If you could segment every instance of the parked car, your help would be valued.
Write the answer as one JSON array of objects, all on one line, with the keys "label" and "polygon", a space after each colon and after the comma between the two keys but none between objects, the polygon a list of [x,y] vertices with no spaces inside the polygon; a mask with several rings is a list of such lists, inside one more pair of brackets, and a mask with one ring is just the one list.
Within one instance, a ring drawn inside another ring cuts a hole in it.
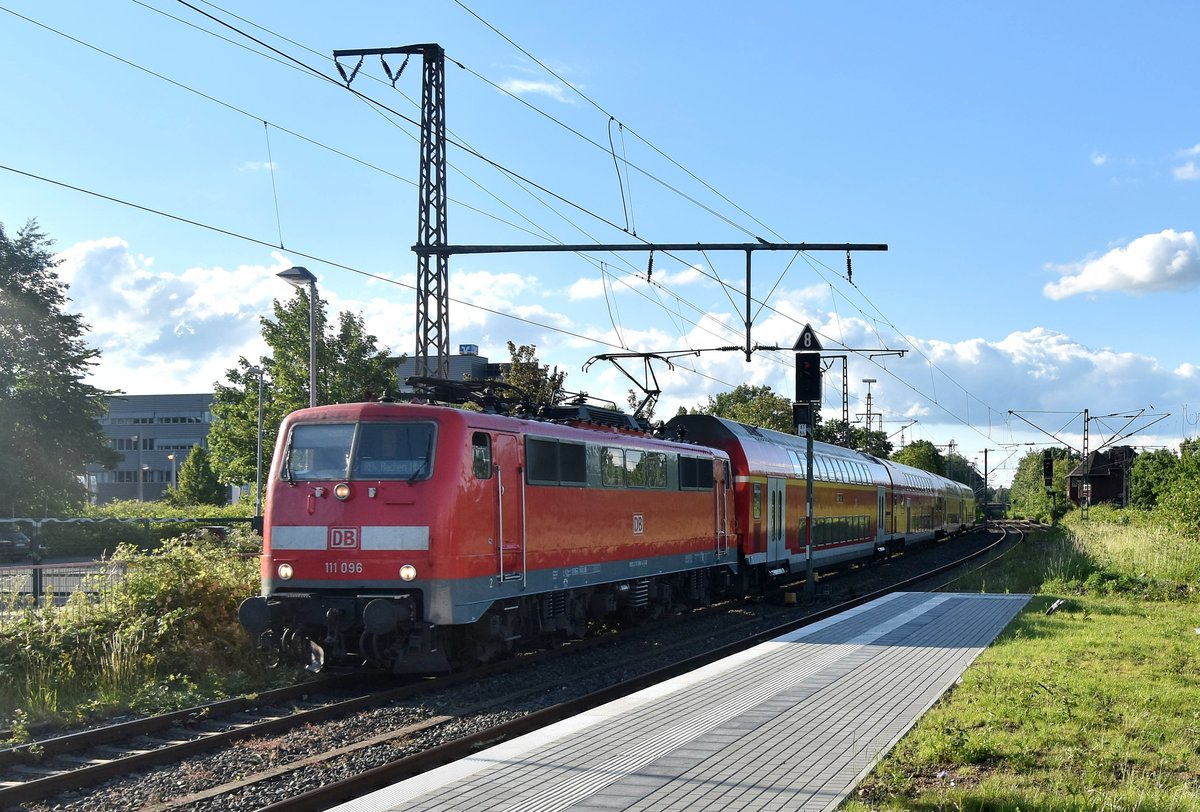
[{"label": "parked car", "polygon": [[29,538],[23,533],[15,529],[0,529],[0,560],[21,561],[33,552],[34,546]]},{"label": "parked car", "polygon": [[27,558],[38,564],[46,554],[46,548],[33,541],[21,531],[12,525],[6,528],[0,528],[0,561],[22,561]]}]

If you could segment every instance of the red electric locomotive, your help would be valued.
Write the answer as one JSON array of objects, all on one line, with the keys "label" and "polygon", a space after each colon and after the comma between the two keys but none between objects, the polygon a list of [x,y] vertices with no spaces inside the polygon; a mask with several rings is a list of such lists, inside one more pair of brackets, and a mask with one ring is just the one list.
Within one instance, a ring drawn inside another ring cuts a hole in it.
[{"label": "red electric locomotive", "polygon": [[263,645],[307,658],[314,671],[327,660],[376,662],[398,673],[440,671],[457,663],[490,659],[515,645],[551,633],[581,636],[589,621],[617,612],[651,612],[710,596],[715,582],[736,571],[738,554],[731,542],[729,459],[721,450],[655,438],[621,413],[574,408],[537,420],[417,403],[374,402],[326,406],[293,412],[282,424],[266,491],[261,595],[242,603],[240,621]]}]

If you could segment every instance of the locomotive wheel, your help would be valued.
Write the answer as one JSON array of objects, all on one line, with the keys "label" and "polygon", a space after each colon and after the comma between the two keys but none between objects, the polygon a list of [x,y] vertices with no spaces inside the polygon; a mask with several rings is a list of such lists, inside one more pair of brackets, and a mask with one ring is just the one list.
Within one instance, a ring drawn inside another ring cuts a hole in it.
[{"label": "locomotive wheel", "polygon": [[273,630],[266,630],[257,638],[257,648],[263,655],[269,668],[275,668],[279,666],[281,662],[281,656],[280,647],[275,644]]}]

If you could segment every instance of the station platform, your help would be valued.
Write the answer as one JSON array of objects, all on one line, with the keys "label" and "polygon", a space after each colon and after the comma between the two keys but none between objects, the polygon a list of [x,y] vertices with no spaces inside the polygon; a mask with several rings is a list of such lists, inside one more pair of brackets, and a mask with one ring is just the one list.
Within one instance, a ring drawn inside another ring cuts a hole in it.
[{"label": "station platform", "polygon": [[396,812],[604,810],[744,812],[835,809],[874,765],[949,687],[1025,605],[1029,596],[925,593],[896,593],[590,711],[335,807],[338,812]]}]

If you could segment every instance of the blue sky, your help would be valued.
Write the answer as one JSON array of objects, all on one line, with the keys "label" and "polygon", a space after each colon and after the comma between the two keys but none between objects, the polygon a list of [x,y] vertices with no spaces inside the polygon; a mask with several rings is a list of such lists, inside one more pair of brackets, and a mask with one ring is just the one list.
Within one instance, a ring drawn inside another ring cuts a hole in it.
[{"label": "blue sky", "polygon": [[[1028,443],[1049,441],[1009,410],[1081,447],[1081,412],[1171,414],[1130,441],[1167,447],[1197,433],[1200,379],[1195,320],[1200,312],[1200,114],[1194,41],[1200,6],[1188,3],[871,3],[495,2],[491,0],[332,4],[193,0],[193,5],[332,77],[331,51],[436,42],[445,47],[451,244],[783,241],[888,243],[888,253],[855,253],[851,283],[839,253],[755,253],[753,340],[791,347],[804,323],[812,323],[827,347],[907,349],[905,358],[850,357],[851,414],[865,412],[866,377],[888,432],[956,446],[1003,482]],[[208,391],[240,357],[263,352],[257,318],[293,292],[273,275],[296,263],[312,269],[333,308],[361,313],[382,347],[413,353],[418,149],[414,124],[370,105],[179,2],[0,0],[6,122],[0,137],[0,220],[11,233],[31,217],[55,240],[73,301],[103,354],[93,382],[131,393]],[[568,371],[567,387],[622,402],[629,385],[609,364],[584,362],[603,352],[681,350],[743,343],[744,257],[738,253],[656,255],[649,285],[644,255],[475,255],[450,260],[451,347],[473,343],[494,360],[505,358],[505,341],[536,344],[541,360]],[[746,381],[793,392],[791,353],[726,353],[681,358],[673,371],[658,367],[662,417]],[[352,87],[411,119],[418,119],[420,65],[415,59],[392,89],[378,60],[366,59]],[[34,175],[251,238],[241,239],[28,177]],[[840,368],[826,378],[826,415],[838,417]],[[1124,419],[1093,421],[1091,447],[1112,438]]]}]

